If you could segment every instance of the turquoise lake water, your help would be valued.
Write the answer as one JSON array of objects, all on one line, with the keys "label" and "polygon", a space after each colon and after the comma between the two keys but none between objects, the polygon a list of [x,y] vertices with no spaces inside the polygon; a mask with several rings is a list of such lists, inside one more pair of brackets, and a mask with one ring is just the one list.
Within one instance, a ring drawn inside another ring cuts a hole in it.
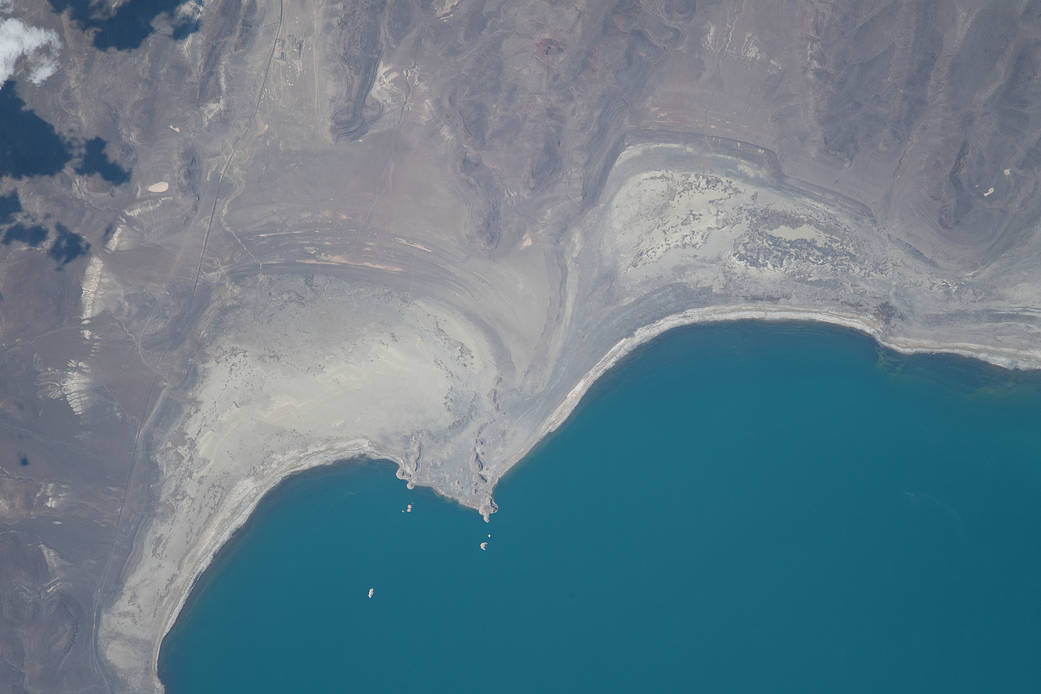
[{"label": "turquoise lake water", "polygon": [[763,692],[1041,692],[1041,376],[1008,372],[954,357],[900,357],[851,332],[813,325],[737,323],[675,330],[639,350],[595,385],[570,420],[509,474],[495,491],[500,510],[487,525],[474,513],[422,490],[407,491],[388,464],[345,464],[295,477],[272,493],[204,576],[161,651],[160,673],[168,692]]}]

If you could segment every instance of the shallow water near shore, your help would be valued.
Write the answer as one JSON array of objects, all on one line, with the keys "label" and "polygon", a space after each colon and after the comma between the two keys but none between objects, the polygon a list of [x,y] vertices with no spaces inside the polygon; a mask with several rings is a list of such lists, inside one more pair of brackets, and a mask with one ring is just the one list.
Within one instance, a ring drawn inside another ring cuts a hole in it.
[{"label": "shallow water near shore", "polygon": [[407,491],[390,464],[348,463],[299,475],[272,491],[199,582],[160,653],[160,675],[170,694],[209,692],[476,692],[781,691],[804,692],[1041,692],[1038,645],[1041,639],[1041,375],[1009,372],[958,357],[897,355],[856,333],[824,325],[739,323],[675,329],[639,349],[596,383],[571,418],[513,470],[495,489],[500,510],[486,525],[476,513],[422,490]]}]

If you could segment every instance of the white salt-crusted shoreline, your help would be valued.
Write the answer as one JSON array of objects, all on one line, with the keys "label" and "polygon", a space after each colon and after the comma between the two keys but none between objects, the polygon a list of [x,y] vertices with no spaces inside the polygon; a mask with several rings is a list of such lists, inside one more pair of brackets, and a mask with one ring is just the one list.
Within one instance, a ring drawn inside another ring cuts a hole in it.
[{"label": "white salt-crusted shoreline", "polygon": [[[228,541],[244,526],[265,496],[287,479],[304,471],[330,465],[345,460],[362,458],[383,458],[372,449],[370,441],[358,440],[332,450],[325,448],[299,458],[294,462],[289,462],[270,478],[237,489],[232,511],[214,531],[202,539],[203,559],[191,569],[191,578],[187,583],[187,589],[181,592],[164,619],[162,633],[154,646],[152,658],[152,672],[158,674],[158,660],[163,641],[174,625],[192,591],[202,576]],[[154,683],[157,690],[164,690],[157,678]]]},{"label": "white salt-crusted shoreline", "polygon": [[[881,325],[876,321],[851,313],[770,306],[766,307],[748,305],[693,309],[669,316],[637,330],[634,334],[619,341],[601,359],[573,388],[540,428],[523,452],[503,470],[504,474],[531,451],[541,441],[565,422],[594,383],[636,349],[672,329],[694,325],[753,320],[780,322],[812,322],[848,328],[868,335],[883,347],[902,354],[947,354],[971,358],[1006,369],[1029,370],[1041,369],[1041,349],[1033,350],[1004,349],[973,344],[906,339],[885,335]],[[481,508],[481,513],[487,521],[491,509]]]},{"label": "white salt-crusted shoreline", "polygon": [[885,335],[879,323],[850,313],[779,307],[729,306],[694,309],[664,318],[636,331],[633,335],[618,342],[574,387],[541,428],[533,445],[560,426],[568,417],[591,386],[605,373],[635,349],[674,328],[693,325],[746,320],[815,322],[849,328],[867,334],[884,347],[903,354],[938,353],[967,357],[1008,369],[1032,370],[1041,368],[1041,349],[1035,350],[1004,349],[975,344],[913,340]]},{"label": "white salt-crusted shoreline", "polygon": [[[1010,369],[1041,369],[1041,349],[1029,351],[997,348],[980,345],[912,340],[885,335],[879,322],[850,313],[779,307],[729,306],[694,309],[669,316],[637,330],[634,334],[616,343],[572,389],[544,423],[526,448],[503,468],[496,481],[524,458],[542,440],[565,422],[594,383],[633,351],[672,329],[692,325],[752,320],[783,322],[813,322],[849,328],[870,336],[884,347],[903,354],[938,353],[962,356]],[[400,461],[375,449],[370,441],[359,439],[334,447],[325,447],[271,469],[278,471],[270,477],[238,490],[234,512],[219,524],[220,529],[204,538],[205,558],[193,568],[191,579],[165,619],[161,636],[154,645],[152,671],[158,673],[158,659],[163,641],[174,625],[190,594],[222,548],[249,519],[263,498],[287,479],[303,471],[342,462],[347,463],[361,458],[387,460],[398,465],[398,476],[403,479],[407,477]],[[487,522],[494,511],[489,502],[479,507],[460,501],[481,513]],[[163,688],[157,678],[155,685],[159,691]]]}]

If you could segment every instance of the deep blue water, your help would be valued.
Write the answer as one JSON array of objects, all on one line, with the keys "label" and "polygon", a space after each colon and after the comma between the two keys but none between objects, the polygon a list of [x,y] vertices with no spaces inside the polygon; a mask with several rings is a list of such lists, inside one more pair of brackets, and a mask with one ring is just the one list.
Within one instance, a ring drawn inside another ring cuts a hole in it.
[{"label": "deep blue water", "polygon": [[62,266],[83,255],[87,254],[90,249],[90,244],[77,234],[73,233],[60,224],[56,224],[57,237],[48,251],[48,255]]},{"label": "deep blue water", "polygon": [[0,225],[9,223],[14,220],[14,215],[21,212],[22,208],[19,197],[15,191],[5,195],[0,195]]},{"label": "deep blue water", "polygon": [[30,109],[18,94],[17,85],[14,80],[8,80],[0,86],[0,177],[9,176],[15,179],[23,179],[35,176],[49,176],[59,173],[73,156],[70,146],[56,131],[53,126]]},{"label": "deep blue water", "polygon": [[[174,18],[179,8],[186,4],[187,0],[126,0],[112,12],[106,12],[104,7],[92,0],[48,0],[55,12],[61,13],[68,10],[71,18],[85,31],[94,31],[93,42],[98,50],[113,49],[127,51],[138,49],[145,39],[154,32],[153,22],[162,15]],[[182,18],[177,20],[172,32],[174,40],[182,40],[200,28],[199,20]]]},{"label": "deep blue water", "polygon": [[595,385],[574,416],[502,481],[495,494],[501,509],[487,525],[474,513],[421,490],[407,491],[388,465],[350,463],[296,477],[272,493],[205,575],[161,652],[160,673],[170,692],[632,692],[1039,692],[1041,680],[1041,379],[950,357],[901,357],[879,349],[866,337],[820,326],[741,323],[676,330],[640,350]]},{"label": "deep blue water", "polygon": [[[90,138],[81,145],[65,139],[56,131],[53,125],[34,112],[19,95],[17,83],[13,80],[8,80],[0,86],[0,176],[9,176],[14,179],[24,179],[36,176],[48,176],[60,173],[69,162],[78,159],[75,169],[81,175],[99,174],[108,183],[120,185],[128,181],[131,173],[108,158],[105,152],[107,142],[101,137]],[[0,198],[0,222],[5,221],[5,216],[21,210],[20,206],[11,210],[9,197]]]},{"label": "deep blue water", "polygon": [[[99,174],[105,181],[115,185],[125,184],[130,179],[130,172],[109,159],[105,153],[106,141],[99,137],[89,139],[80,146],[63,138],[52,125],[34,112],[19,95],[16,81],[8,80],[0,85],[0,179],[8,177],[15,180],[60,174],[69,162],[79,158],[74,170],[81,175]],[[0,195],[0,244],[7,246],[16,241],[33,247],[40,246],[49,236],[49,229],[30,215],[25,215],[17,191]],[[60,267],[89,252],[90,244],[84,237],[60,224],[54,223],[55,238],[47,253]]]},{"label": "deep blue water", "polygon": [[105,151],[106,141],[98,136],[85,142],[82,161],[76,168],[77,173],[85,175],[96,173],[100,175],[105,181],[118,185],[125,183],[130,179],[130,172],[109,159]]},{"label": "deep blue water", "polygon": [[14,224],[5,228],[2,237],[2,245],[9,245],[14,241],[18,241],[30,246],[39,246],[47,237],[47,229],[38,225],[32,225]]}]

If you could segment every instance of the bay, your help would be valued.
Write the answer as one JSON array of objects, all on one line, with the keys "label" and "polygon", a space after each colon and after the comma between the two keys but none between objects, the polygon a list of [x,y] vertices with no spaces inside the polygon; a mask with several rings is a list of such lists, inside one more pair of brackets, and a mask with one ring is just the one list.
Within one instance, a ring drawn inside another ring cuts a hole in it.
[{"label": "bay", "polygon": [[855,333],[819,325],[738,323],[676,329],[637,350],[595,384],[571,418],[503,479],[495,491],[500,510],[486,525],[477,514],[424,490],[406,490],[389,464],[350,462],[296,476],[273,490],[200,580],[160,653],[160,675],[169,692],[528,692],[537,691],[920,692],[1041,692],[1041,377],[947,356],[900,356]]}]

